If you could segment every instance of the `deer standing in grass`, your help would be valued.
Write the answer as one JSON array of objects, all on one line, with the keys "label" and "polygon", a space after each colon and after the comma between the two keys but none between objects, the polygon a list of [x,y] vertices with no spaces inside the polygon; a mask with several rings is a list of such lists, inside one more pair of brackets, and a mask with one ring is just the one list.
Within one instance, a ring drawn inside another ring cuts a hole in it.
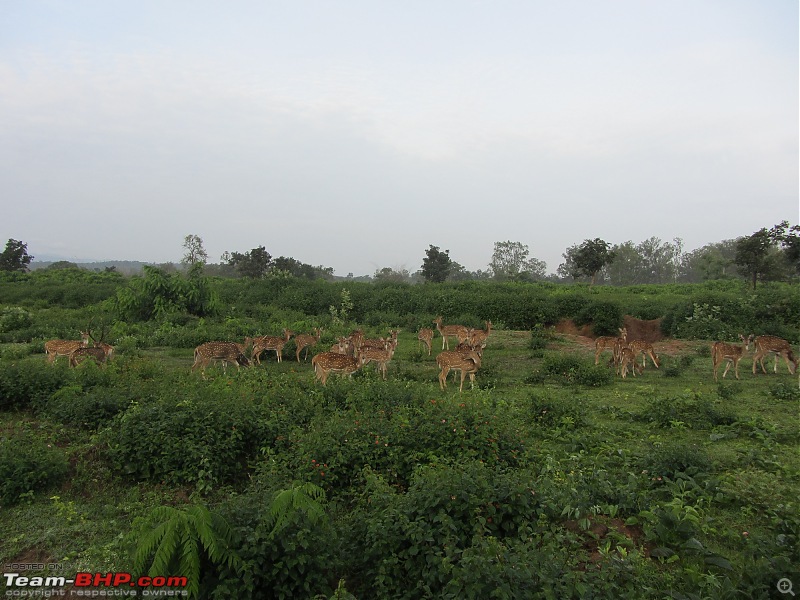
[{"label": "deer standing in grass", "polygon": [[722,377],[724,379],[731,366],[734,365],[735,375],[737,380],[739,379],[738,364],[745,352],[748,350],[753,337],[752,333],[746,338],[741,334],[738,336],[744,345],[737,345],[719,341],[715,342],[712,346],[712,361],[715,381],[719,381],[717,376],[718,368],[722,361],[725,360],[727,364]]},{"label": "deer standing in grass", "polygon": [[251,358],[260,366],[260,355],[265,351],[275,350],[278,363],[282,362],[282,350],[284,346],[294,334],[290,329],[283,328],[283,337],[277,336],[261,336],[252,339],[253,347]]},{"label": "deer standing in grass", "polygon": [[619,350],[622,346],[627,344],[627,329],[623,327],[619,329],[620,337],[606,336],[598,337],[595,342],[596,349],[595,356],[595,365],[599,364],[599,358],[603,351],[607,349],[611,349],[615,365],[618,364],[619,357],[618,354]]},{"label": "deer standing in grass", "polygon": [[301,351],[305,349],[304,361],[307,360],[309,349],[314,347],[320,340],[323,330],[320,328],[314,328],[314,335],[304,334],[299,334],[295,336],[296,354],[297,362],[300,362],[300,357]]},{"label": "deer standing in grass", "polygon": [[478,329],[474,329],[470,331],[470,335],[469,340],[473,345],[482,345],[484,348],[492,329],[492,323],[490,319],[485,322],[486,328],[485,330]]},{"label": "deer standing in grass", "polygon": [[642,368],[644,369],[646,365],[646,360],[648,356],[658,370],[660,366],[659,358],[655,352],[652,344],[643,340],[634,340],[627,342],[627,345],[631,350],[636,358],[641,352],[642,358]]},{"label": "deer standing in grass", "polygon": [[431,348],[432,340],[434,335],[434,331],[429,328],[421,328],[418,333],[417,340],[418,338],[418,349],[420,344],[424,344],[427,348],[429,357],[431,354]]},{"label": "deer standing in grass", "polygon": [[315,381],[318,380],[325,386],[329,373],[338,373],[350,376],[361,367],[360,358],[335,352],[323,352],[312,357],[312,363],[315,373]]},{"label": "deer standing in grass", "polygon": [[194,371],[199,365],[204,379],[206,367],[212,362],[219,360],[223,365],[223,373],[226,373],[226,367],[228,362],[236,364],[238,372],[240,366],[248,367],[250,364],[242,349],[242,345],[234,342],[214,341],[202,344],[195,348],[194,353],[194,362],[190,370]]},{"label": "deer standing in grass", "polygon": [[757,364],[760,364],[763,373],[767,375],[767,371],[764,365],[764,358],[769,354],[774,354],[774,373],[778,372],[779,357],[783,357],[791,375],[797,371],[798,361],[793,354],[791,346],[787,340],[775,336],[767,335],[755,337],[753,343],[755,352],[753,358],[753,373],[755,376],[757,369]]},{"label": "deer standing in grass", "polygon": [[457,370],[461,372],[461,378],[459,392],[463,391],[463,385],[466,375],[469,375],[472,387],[474,387],[475,374],[480,367],[481,363],[481,358],[479,354],[473,350],[466,353],[462,353],[457,351],[443,351],[435,358],[440,369],[439,380],[441,390],[446,390],[446,382],[447,376],[450,370]]},{"label": "deer standing in grass", "polygon": [[634,377],[635,377],[637,372],[640,373],[644,370],[644,366],[640,366],[636,360],[635,352],[629,346],[620,346],[618,351],[619,355],[619,371],[623,379],[627,377],[628,369],[630,368]]},{"label": "deer standing in grass", "polygon": [[376,362],[376,368],[382,373],[382,379],[386,381],[387,371],[387,365],[392,359],[397,343],[396,338],[388,342],[385,348],[362,348],[360,355],[360,362],[362,367],[371,362]]},{"label": "deer standing in grass", "polygon": [[65,356],[69,357],[78,348],[87,347],[90,337],[90,331],[81,331],[81,340],[66,340],[56,339],[45,342],[44,346],[47,359],[50,364],[54,363],[58,356]]},{"label": "deer standing in grass", "polygon": [[442,349],[449,349],[448,337],[456,337],[459,343],[465,341],[469,336],[469,329],[462,325],[443,325],[443,318],[439,315],[433,322],[443,338]]}]

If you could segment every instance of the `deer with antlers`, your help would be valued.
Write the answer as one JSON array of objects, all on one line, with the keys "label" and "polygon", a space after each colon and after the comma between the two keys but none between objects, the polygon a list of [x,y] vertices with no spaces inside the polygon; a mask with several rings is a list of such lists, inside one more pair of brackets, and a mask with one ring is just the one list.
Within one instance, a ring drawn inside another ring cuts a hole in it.
[{"label": "deer with antlers", "polygon": [[309,349],[314,347],[320,340],[323,330],[320,328],[314,328],[314,334],[299,334],[295,336],[296,354],[297,362],[300,362],[300,355],[302,350],[305,350],[304,361],[307,360]]},{"label": "deer with antlers", "polygon": [[774,373],[778,372],[779,357],[783,357],[791,375],[797,371],[798,364],[798,360],[793,354],[791,346],[787,340],[775,336],[767,335],[754,337],[753,343],[755,352],[753,358],[753,373],[755,376],[757,369],[757,364],[760,364],[763,373],[767,375],[767,371],[764,365],[764,358],[769,354],[774,354]]},{"label": "deer with antlers", "polygon": [[283,337],[277,336],[263,336],[252,338],[253,350],[250,358],[260,365],[260,355],[265,351],[275,350],[278,363],[282,362],[282,350],[284,346],[294,334],[290,329],[283,328]]},{"label": "deer with antlers", "polygon": [[90,339],[90,329],[86,331],[81,331],[81,340],[66,340],[56,339],[45,342],[44,346],[47,359],[49,363],[53,364],[59,355],[68,357],[76,350],[83,347],[87,347]]},{"label": "deer with antlers", "polygon": [[715,381],[719,381],[717,376],[718,368],[722,361],[725,360],[727,364],[723,374],[723,380],[731,366],[734,366],[736,379],[739,379],[738,368],[738,364],[745,352],[749,350],[749,346],[753,338],[752,334],[746,338],[741,334],[738,336],[744,345],[737,345],[719,341],[715,342],[712,346],[712,361]]},{"label": "deer with antlers", "polygon": [[468,328],[462,325],[443,325],[443,316],[438,316],[433,322],[441,335],[443,340],[442,347],[443,350],[449,350],[449,346],[448,337],[456,337],[459,343],[463,342],[469,338],[469,332]]}]

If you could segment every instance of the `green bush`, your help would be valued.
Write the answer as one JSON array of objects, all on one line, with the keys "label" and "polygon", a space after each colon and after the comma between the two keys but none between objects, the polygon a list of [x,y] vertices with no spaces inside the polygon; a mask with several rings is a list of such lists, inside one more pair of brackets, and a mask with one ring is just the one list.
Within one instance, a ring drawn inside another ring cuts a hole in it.
[{"label": "green bush", "polygon": [[621,306],[615,302],[600,300],[596,300],[583,307],[575,317],[575,321],[578,326],[582,325],[591,324],[593,332],[597,336],[614,336],[618,335],[618,331],[622,324],[622,317],[623,315]]},{"label": "green bush", "polygon": [[613,373],[603,365],[596,365],[591,361],[573,354],[551,353],[546,353],[537,370],[524,381],[534,384],[550,381],[568,385],[584,385],[594,387],[598,387],[611,384],[614,380]]},{"label": "green bush", "polygon": [[32,493],[58,484],[64,480],[68,471],[68,461],[63,452],[44,441],[29,435],[0,439],[0,505],[7,506],[13,505]]},{"label": "green bush", "polygon": [[114,468],[125,475],[138,479],[148,479],[173,483],[193,483],[203,492],[216,487],[217,482],[231,482],[245,475],[248,463],[255,455],[265,437],[261,414],[251,400],[245,400],[219,390],[219,397],[213,389],[196,395],[184,388],[184,399],[168,397],[145,403],[135,403],[115,418],[104,434]]},{"label": "green bush", "polygon": [[81,428],[96,430],[107,423],[116,415],[126,409],[134,398],[129,389],[113,387],[93,387],[86,391],[79,385],[70,385],[57,390],[48,400],[39,403],[39,412],[54,420]]},{"label": "green bush", "polygon": [[638,418],[665,428],[709,428],[721,425],[731,425],[737,420],[736,415],[726,408],[719,406],[719,402],[713,402],[697,393],[686,393],[669,398],[653,398],[647,401],[643,411],[638,414]]},{"label": "green bush", "polygon": [[693,444],[688,444],[680,442],[670,442],[663,444],[654,444],[649,451],[641,460],[641,467],[653,477],[658,477],[674,479],[678,474],[683,473],[692,476],[699,474],[707,474],[713,471],[713,463],[705,450]]},{"label": "green bush", "polygon": [[42,356],[38,356],[13,362],[0,361],[0,409],[21,408],[28,406],[33,402],[45,399],[70,381],[70,374],[66,361],[62,358],[55,364],[49,364]]}]

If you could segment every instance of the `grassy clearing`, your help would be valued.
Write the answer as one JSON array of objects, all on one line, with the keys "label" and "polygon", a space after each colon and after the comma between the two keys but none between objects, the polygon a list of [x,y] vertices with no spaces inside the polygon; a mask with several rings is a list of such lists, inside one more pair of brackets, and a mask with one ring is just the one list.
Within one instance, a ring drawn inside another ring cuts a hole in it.
[{"label": "grassy clearing", "polygon": [[[603,597],[768,597],[779,577],[795,575],[798,556],[800,468],[797,377],[786,373],[753,376],[746,358],[740,366],[741,380],[714,381],[706,342],[656,344],[663,361],[660,370],[648,365],[641,377],[607,378],[607,353],[595,371],[593,345],[576,336],[552,335],[543,343],[532,342],[530,332],[494,330],[474,389],[459,394],[451,379],[445,392],[439,390],[435,357],[442,341],[435,337],[432,357],[419,350],[414,333],[403,332],[385,385],[372,367],[348,380],[333,379],[325,389],[314,384],[310,363],[297,363],[288,348],[279,364],[272,353],[250,370],[209,368],[207,381],[191,373],[192,350],[158,347],[123,355],[104,373],[68,373],[60,391],[0,412],[0,438],[12,441],[28,435],[63,452],[69,463],[68,476],[55,486],[27,493],[0,511],[0,561],[63,564],[63,572],[129,570],[132,541],[126,537],[157,506],[201,502],[224,513],[243,535],[240,550],[258,576],[250,589],[331,595],[341,578],[357,597],[404,597],[428,576],[441,582],[442,597],[482,597],[481,580],[501,589],[511,580],[507,598],[529,585],[534,598],[550,587],[565,597],[582,597],[590,590]],[[304,556],[322,570],[314,579],[301,567],[271,571],[253,548],[264,546],[252,515],[271,493],[297,480],[314,482],[326,490],[330,522],[323,534],[297,519],[291,532],[307,550],[270,546],[274,562]],[[173,451],[197,458],[159,470],[134,469]],[[43,355],[17,356],[17,350],[4,352],[0,367],[10,373],[18,361],[44,361]],[[429,520],[433,538],[408,544],[415,523]],[[99,407],[111,412],[97,425],[85,417]],[[418,555],[440,565],[413,573]],[[445,516],[458,535],[435,532]],[[224,570],[216,572],[222,589],[236,579]],[[514,494],[518,486],[531,488],[525,505]],[[408,572],[390,557],[412,564]],[[386,539],[375,533],[383,525]]]}]

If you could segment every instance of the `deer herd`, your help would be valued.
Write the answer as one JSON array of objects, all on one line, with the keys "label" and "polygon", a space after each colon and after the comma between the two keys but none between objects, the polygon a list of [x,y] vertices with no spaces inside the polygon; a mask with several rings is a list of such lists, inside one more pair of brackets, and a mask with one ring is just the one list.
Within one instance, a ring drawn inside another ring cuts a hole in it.
[{"label": "deer herd", "polygon": [[[457,324],[445,325],[440,315],[433,322],[437,329],[421,328],[417,334],[418,346],[423,345],[431,356],[434,335],[437,330],[442,338],[442,351],[436,356],[440,388],[444,391],[449,371],[460,373],[460,392],[468,375],[472,387],[493,326],[491,320],[485,321],[486,329],[476,329]],[[260,365],[263,352],[275,351],[277,362],[282,362],[282,349],[294,337],[297,362],[308,360],[308,352],[320,342],[324,330],[315,327],[313,334],[297,334],[285,328],[280,336],[245,337],[244,343],[217,341],[207,342],[195,348],[192,372],[199,366],[204,378],[206,367],[213,362],[221,361],[224,373],[228,363],[248,367],[252,362]],[[368,339],[359,328],[346,337],[339,337],[329,350],[315,354],[311,361],[316,379],[325,386],[330,373],[350,375],[372,362],[385,381],[387,374],[387,364],[392,360],[397,344],[398,331],[392,330],[386,338]],[[752,345],[754,350],[752,371],[755,376],[758,364],[766,375],[764,359],[774,354],[774,373],[778,372],[779,359],[783,358],[791,374],[797,372],[798,362],[788,341],[772,335],[751,336],[739,335],[741,345],[716,341],[711,350],[714,378],[718,382],[718,367],[725,361],[724,379],[732,365],[737,379],[739,362]],[[595,340],[595,365],[599,364],[600,357],[605,350],[611,350],[615,373],[625,379],[629,372],[634,376],[643,372],[649,359],[658,370],[660,362],[652,344],[640,339],[628,340],[627,328],[619,328],[619,336],[602,336]],[[68,356],[70,366],[75,367],[88,358],[102,365],[111,358],[114,348],[102,341],[106,331],[97,342],[88,330],[81,332],[81,340],[51,340],[45,343],[46,359],[53,364],[58,356]],[[451,351],[449,338],[455,338],[457,345]]]}]

